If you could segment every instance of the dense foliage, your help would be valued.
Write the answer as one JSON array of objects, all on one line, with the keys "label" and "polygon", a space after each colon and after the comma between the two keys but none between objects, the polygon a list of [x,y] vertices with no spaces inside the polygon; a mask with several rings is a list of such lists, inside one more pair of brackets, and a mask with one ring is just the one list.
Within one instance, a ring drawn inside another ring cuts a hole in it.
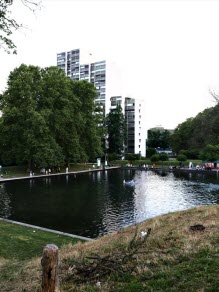
[{"label": "dense foliage", "polygon": [[177,127],[174,132],[170,139],[170,143],[172,148],[174,152],[186,155],[189,158],[195,158],[218,159],[219,157],[218,149],[219,145],[219,102],[215,106],[207,109],[197,115],[196,117],[188,119]]},{"label": "dense foliage", "polygon": [[170,135],[171,135],[169,131],[167,130],[162,131],[155,129],[150,129],[152,130],[148,130],[148,134],[147,145],[148,148],[157,148],[159,147],[165,149],[170,147],[169,141],[170,139]]},{"label": "dense foliage", "polygon": [[33,164],[40,167],[56,166],[71,162],[69,161],[91,160],[102,154],[101,145],[101,138],[98,127],[98,123],[95,113],[95,105],[94,100],[96,96],[96,91],[93,85],[85,81],[74,81],[67,77],[64,72],[56,67],[51,67],[43,69],[33,66],[22,65],[10,74],[8,81],[8,88],[0,97],[0,109],[2,113],[0,120],[0,150],[2,161],[6,163],[29,163],[30,168]]}]

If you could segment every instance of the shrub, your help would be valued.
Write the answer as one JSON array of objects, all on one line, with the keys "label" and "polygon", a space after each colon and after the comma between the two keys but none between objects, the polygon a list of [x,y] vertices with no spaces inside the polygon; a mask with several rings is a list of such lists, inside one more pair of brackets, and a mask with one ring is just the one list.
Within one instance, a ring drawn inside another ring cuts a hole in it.
[{"label": "shrub", "polygon": [[155,154],[150,157],[151,162],[155,162],[159,161],[159,155],[157,154]]},{"label": "shrub", "polygon": [[187,156],[182,154],[180,154],[177,156],[177,160],[181,162],[186,161],[187,160]]}]

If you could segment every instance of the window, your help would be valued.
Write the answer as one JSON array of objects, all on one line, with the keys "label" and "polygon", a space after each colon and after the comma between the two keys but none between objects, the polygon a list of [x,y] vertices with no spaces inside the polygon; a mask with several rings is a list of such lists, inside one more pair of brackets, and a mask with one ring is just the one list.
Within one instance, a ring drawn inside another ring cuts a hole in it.
[{"label": "window", "polygon": [[140,149],[140,144],[139,147]]},{"label": "window", "polygon": [[141,139],[139,139],[139,143],[141,143]]}]

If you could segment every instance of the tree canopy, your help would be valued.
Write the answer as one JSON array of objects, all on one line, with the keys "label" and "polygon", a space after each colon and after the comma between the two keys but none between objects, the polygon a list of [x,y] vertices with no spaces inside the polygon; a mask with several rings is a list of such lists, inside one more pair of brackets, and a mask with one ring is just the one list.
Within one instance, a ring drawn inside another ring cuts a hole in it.
[{"label": "tree canopy", "polygon": [[111,111],[110,112],[107,116],[106,119],[106,124],[108,132],[108,141],[109,153],[115,153],[119,155],[119,156],[123,154],[124,152],[125,141],[126,135],[126,129],[125,118],[122,112],[122,109],[120,105],[118,105],[115,110]]},{"label": "tree canopy", "polygon": [[72,161],[76,161],[93,159],[102,154],[101,143],[101,138],[98,127],[98,122],[94,115],[96,91],[93,85],[85,81],[74,81],[67,77],[64,72],[56,67],[51,67],[42,69],[35,66],[27,66],[23,64],[11,73],[8,80],[8,88],[0,97],[0,109],[2,113],[0,120],[0,151],[3,162],[8,163],[29,163],[30,167],[34,164],[40,167],[57,166]]},{"label": "tree canopy", "polygon": [[210,150],[206,148],[209,143],[211,145],[217,149],[219,142],[219,102],[215,106],[204,110],[204,111],[199,113],[196,117],[188,119],[177,127],[174,132],[170,139],[170,143],[172,148],[173,148],[174,152],[178,153],[183,150],[188,153],[196,153],[194,152],[201,154],[202,149]]},{"label": "tree canopy", "polygon": [[165,149],[170,147],[169,141],[171,133],[167,130],[161,131],[156,129],[150,130],[148,130],[148,134],[147,145],[148,148],[157,148],[159,147]]}]

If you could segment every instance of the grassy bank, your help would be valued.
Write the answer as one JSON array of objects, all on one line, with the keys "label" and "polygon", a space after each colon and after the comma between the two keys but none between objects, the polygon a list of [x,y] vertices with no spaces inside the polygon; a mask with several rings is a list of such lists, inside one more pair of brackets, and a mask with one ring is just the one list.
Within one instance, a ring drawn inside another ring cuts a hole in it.
[{"label": "grassy bank", "polygon": [[[38,258],[42,255],[42,251],[45,246],[49,243],[53,243],[60,247],[70,243],[72,245],[80,240],[48,232],[37,230],[30,228],[25,227],[14,224],[6,223],[0,220],[0,291],[23,291],[16,288],[17,284],[18,277],[22,277],[23,268],[25,269],[27,264],[34,259]],[[11,280],[13,284],[11,286]]]},{"label": "grassy bank", "polygon": [[[136,226],[132,226],[118,232],[110,234],[92,242],[69,244],[60,249],[60,275],[61,291],[186,291],[218,291],[219,283],[219,206],[205,206],[180,212],[172,213],[154,218],[141,223]],[[11,256],[6,253],[2,255],[0,277],[0,291],[40,291],[41,271],[39,250],[36,254],[32,253],[24,259],[15,258],[12,262]],[[206,229],[193,231],[190,227],[196,224],[203,224]],[[148,231],[151,227],[150,236],[141,237],[141,231]],[[9,274],[9,267],[14,269]]]}]

